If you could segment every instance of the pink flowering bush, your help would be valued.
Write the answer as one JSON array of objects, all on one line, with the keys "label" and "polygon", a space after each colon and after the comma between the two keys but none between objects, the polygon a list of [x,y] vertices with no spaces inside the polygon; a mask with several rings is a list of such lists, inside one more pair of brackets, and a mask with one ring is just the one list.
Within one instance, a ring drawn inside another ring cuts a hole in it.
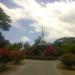
[{"label": "pink flowering bush", "polygon": [[[3,48],[1,48],[0,51],[0,64],[1,62],[4,63],[9,62],[11,60],[12,60],[12,52],[10,50]],[[3,58],[3,59],[2,60],[2,58]],[[5,59],[6,58],[8,59]],[[9,60],[9,59],[10,59],[10,60]]]},{"label": "pink flowering bush", "polygon": [[12,52],[9,50],[4,48],[0,48],[0,60],[1,68],[5,68],[7,63],[11,61],[12,61]]},{"label": "pink flowering bush", "polygon": [[1,66],[2,68],[6,66],[6,64],[12,61],[15,61],[13,62],[18,63],[25,58],[25,51],[24,50],[22,51],[15,51],[9,50],[5,48],[0,48],[0,63],[3,65]]},{"label": "pink flowering bush", "polygon": [[14,63],[18,63],[22,60],[25,59],[26,54],[24,50],[22,51],[14,51],[12,57],[12,59],[16,62]]},{"label": "pink flowering bush", "polygon": [[56,51],[54,47],[52,46],[48,46],[48,47],[44,49],[43,54],[45,56],[51,56],[56,54]]}]

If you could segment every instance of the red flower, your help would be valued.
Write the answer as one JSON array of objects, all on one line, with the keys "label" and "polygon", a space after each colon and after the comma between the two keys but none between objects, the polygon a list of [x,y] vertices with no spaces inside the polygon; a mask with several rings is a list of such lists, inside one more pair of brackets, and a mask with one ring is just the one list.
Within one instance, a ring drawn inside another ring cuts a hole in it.
[{"label": "red flower", "polygon": [[56,51],[54,47],[50,45],[45,49],[44,48],[43,55],[48,56],[56,53]]},{"label": "red flower", "polygon": [[12,54],[13,53],[9,50],[5,48],[0,48],[0,56],[6,56],[10,57]]},{"label": "red flower", "polygon": [[19,58],[25,58],[26,53],[24,52],[26,51],[17,51],[13,52],[13,55],[12,56],[14,59]]},{"label": "red flower", "polygon": [[0,48],[0,56],[7,56],[11,58],[20,58],[18,57],[22,58],[25,57],[26,54],[25,51],[12,51],[5,48]]}]

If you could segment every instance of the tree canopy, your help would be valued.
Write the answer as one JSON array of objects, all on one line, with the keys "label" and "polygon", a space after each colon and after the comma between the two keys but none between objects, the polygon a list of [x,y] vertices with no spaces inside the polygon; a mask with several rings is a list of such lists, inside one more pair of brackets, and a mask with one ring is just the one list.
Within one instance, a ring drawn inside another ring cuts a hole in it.
[{"label": "tree canopy", "polygon": [[0,33],[0,47],[4,47],[6,45],[10,43],[8,42],[10,41],[6,40],[5,39],[3,36],[1,32]]},{"label": "tree canopy", "polygon": [[6,40],[5,39],[1,32],[2,30],[7,31],[8,31],[11,26],[10,24],[11,22],[10,17],[5,13],[1,7],[0,8],[0,47],[3,47],[7,44],[9,44],[9,42],[10,41]]},{"label": "tree canopy", "polygon": [[10,23],[11,23],[10,17],[3,11],[1,7],[0,8],[0,28],[1,30],[5,30],[5,31],[9,30],[10,26],[11,27]]},{"label": "tree canopy", "polygon": [[61,54],[65,53],[70,52],[75,54],[75,38],[73,37],[64,37],[66,38],[61,38],[56,40],[54,43],[54,45],[59,52]]}]

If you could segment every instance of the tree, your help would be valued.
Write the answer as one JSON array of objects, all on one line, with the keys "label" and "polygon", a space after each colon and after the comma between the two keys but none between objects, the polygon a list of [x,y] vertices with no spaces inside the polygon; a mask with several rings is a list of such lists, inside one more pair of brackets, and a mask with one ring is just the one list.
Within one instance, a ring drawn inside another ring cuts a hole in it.
[{"label": "tree", "polygon": [[58,50],[59,54],[60,55],[68,52],[73,53],[75,54],[75,38],[73,37],[64,37],[66,38],[61,38],[56,40],[54,43],[55,48]]},{"label": "tree", "polygon": [[8,43],[9,45],[9,41],[7,39],[6,41],[2,34],[0,31],[0,48],[5,47]]},{"label": "tree", "polygon": [[21,43],[13,43],[15,44],[10,44],[6,45],[6,49],[7,48],[11,50],[18,51],[21,49],[22,45]]},{"label": "tree", "polygon": [[30,50],[31,47],[29,43],[28,42],[24,44],[24,49],[29,50]]},{"label": "tree", "polygon": [[5,39],[1,32],[2,30],[6,31],[9,30],[10,26],[11,27],[10,23],[11,23],[10,17],[1,9],[3,8],[0,8],[0,47],[3,47],[7,44],[9,44],[9,42],[10,41],[6,40]]},{"label": "tree", "polygon": [[1,67],[0,68],[1,70],[5,68],[8,62],[12,61],[12,52],[9,50],[5,48],[0,48],[0,59]]},{"label": "tree", "polygon": [[3,8],[0,8],[0,30],[5,30],[5,31],[9,30],[10,26],[11,27],[10,23],[11,23],[10,17],[1,9]]},{"label": "tree", "polygon": [[35,41],[34,45],[32,46],[33,54],[34,55],[41,55],[43,51],[47,46],[48,45],[40,45],[40,43],[41,37],[38,37]]}]

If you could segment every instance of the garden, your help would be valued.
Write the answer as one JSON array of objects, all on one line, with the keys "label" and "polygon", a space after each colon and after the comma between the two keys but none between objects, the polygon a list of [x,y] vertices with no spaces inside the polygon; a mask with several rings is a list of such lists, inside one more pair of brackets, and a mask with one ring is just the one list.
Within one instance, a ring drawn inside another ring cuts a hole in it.
[{"label": "garden", "polygon": [[[16,66],[16,64],[20,64],[23,59],[25,59],[25,54],[26,56],[25,51],[19,51],[15,52],[17,51],[12,51],[5,48],[0,48],[0,71],[3,71],[9,67],[6,66],[10,63],[15,64]],[[14,63],[12,63],[12,62],[13,62]]]},{"label": "garden", "polygon": [[[33,45],[31,45],[27,42],[23,44],[24,43],[18,42],[20,43],[13,43],[13,44],[9,42],[11,41],[7,40],[6,40],[2,34],[2,31],[9,31],[9,30],[11,26],[10,23],[11,25],[11,20],[9,16],[1,9],[3,8],[0,8],[0,71],[5,71],[3,70],[7,69],[7,65],[9,65],[9,63],[16,64],[14,65],[19,64],[20,64],[22,60],[27,59],[43,60],[59,60],[61,65],[62,63],[63,65],[63,66],[59,66],[62,67],[64,66],[64,70],[65,69],[70,70],[74,70],[75,68],[75,38],[71,37],[66,37],[58,39],[53,43],[51,44],[52,43],[47,43],[44,41],[42,42],[46,43],[41,45],[40,44],[39,45],[40,41],[41,38],[39,37],[36,39]],[[23,49],[20,48],[24,47],[23,48]]]}]

